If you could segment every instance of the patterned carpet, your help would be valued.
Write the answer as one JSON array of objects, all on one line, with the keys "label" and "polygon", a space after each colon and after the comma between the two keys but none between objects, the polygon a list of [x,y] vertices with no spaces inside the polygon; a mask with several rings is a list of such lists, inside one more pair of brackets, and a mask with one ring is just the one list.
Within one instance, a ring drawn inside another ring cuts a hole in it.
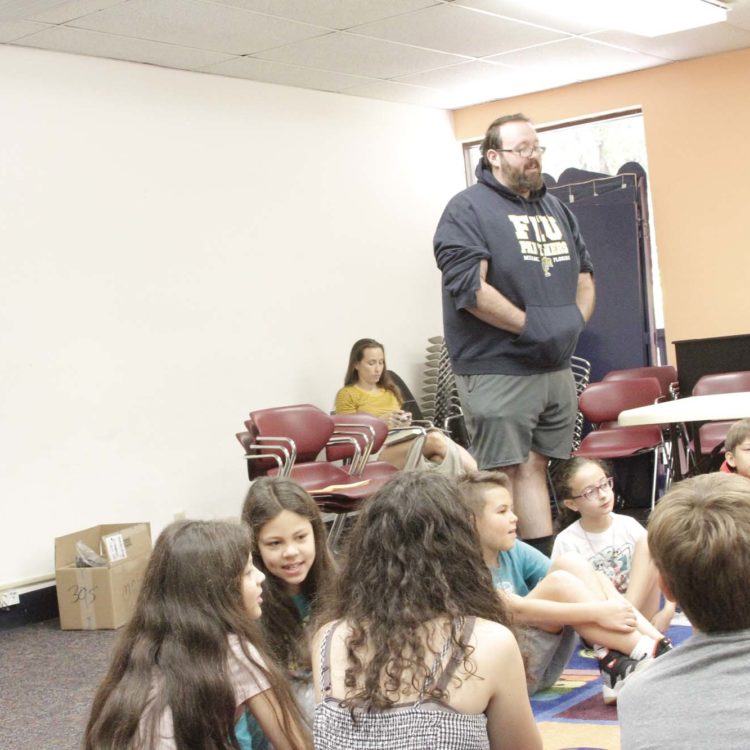
[{"label": "patterned carpet", "polygon": [[[604,705],[601,693],[601,681],[596,662],[592,654],[579,644],[561,677],[553,687],[546,691],[536,694],[532,699],[532,708],[543,737],[545,750],[561,750],[569,748],[584,748],[594,750],[619,750],[620,746],[616,706]],[[667,633],[676,646],[692,634],[690,627],[673,625]]]},{"label": "patterned carpet", "polygon": [[[0,633],[0,750],[75,750],[79,746],[94,690],[107,668],[116,635],[114,631],[60,631],[57,619]],[[574,654],[561,678],[553,688],[532,698],[532,706],[543,736],[545,750],[561,750],[565,748],[592,748],[606,750],[619,750],[619,729],[615,707],[604,706],[601,696],[601,684],[595,660],[578,649]],[[668,633],[676,645],[691,634],[690,627],[673,626]]]}]

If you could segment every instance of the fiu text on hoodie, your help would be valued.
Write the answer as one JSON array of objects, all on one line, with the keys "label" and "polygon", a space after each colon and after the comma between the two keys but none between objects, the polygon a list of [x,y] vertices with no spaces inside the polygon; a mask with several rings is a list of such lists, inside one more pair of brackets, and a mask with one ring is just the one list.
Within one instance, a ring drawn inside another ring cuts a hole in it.
[{"label": "fiu text on hoodie", "polygon": [[[547,193],[545,185],[526,199],[499,183],[481,159],[476,171],[479,182],[458,194],[448,203],[439,222],[434,239],[435,257],[442,276],[444,334],[454,371],[458,374],[535,374],[568,368],[584,321],[575,302],[579,273],[593,273],[593,266],[573,215],[563,203]],[[516,335],[483,322],[467,310],[476,307],[476,293],[480,285],[480,261],[484,259],[488,262],[486,281],[515,305],[526,312],[526,323],[522,333]]]}]

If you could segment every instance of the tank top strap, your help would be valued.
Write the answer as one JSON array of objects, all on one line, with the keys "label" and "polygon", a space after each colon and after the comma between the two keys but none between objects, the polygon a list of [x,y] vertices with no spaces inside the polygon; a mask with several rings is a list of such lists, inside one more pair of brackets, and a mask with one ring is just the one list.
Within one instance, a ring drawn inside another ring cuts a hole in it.
[{"label": "tank top strap", "polygon": [[331,672],[331,645],[332,637],[335,631],[341,623],[341,619],[330,624],[325,633],[321,643],[320,661],[321,671],[320,677],[321,681],[321,691],[326,696],[330,695],[332,687]]},{"label": "tank top strap", "polygon": [[[451,679],[463,659],[463,654],[456,650],[445,667],[435,688],[441,692],[446,690]],[[464,643],[468,642],[474,628],[476,620],[476,616],[471,616],[463,619],[463,626],[461,634],[461,639]],[[447,645],[451,644],[449,640],[445,644]]]}]

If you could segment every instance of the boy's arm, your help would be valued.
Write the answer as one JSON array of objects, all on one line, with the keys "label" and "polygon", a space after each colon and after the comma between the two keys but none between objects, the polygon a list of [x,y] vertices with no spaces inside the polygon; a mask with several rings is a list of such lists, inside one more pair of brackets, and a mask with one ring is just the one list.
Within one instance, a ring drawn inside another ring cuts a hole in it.
[{"label": "boy's arm", "polygon": [[635,620],[632,607],[626,600],[614,600],[583,602],[561,602],[535,597],[533,592],[525,597],[498,590],[498,592],[505,600],[516,621],[525,625],[531,625],[545,629],[567,625],[575,626],[587,623],[596,623],[608,629],[624,632],[632,632],[635,628]]}]

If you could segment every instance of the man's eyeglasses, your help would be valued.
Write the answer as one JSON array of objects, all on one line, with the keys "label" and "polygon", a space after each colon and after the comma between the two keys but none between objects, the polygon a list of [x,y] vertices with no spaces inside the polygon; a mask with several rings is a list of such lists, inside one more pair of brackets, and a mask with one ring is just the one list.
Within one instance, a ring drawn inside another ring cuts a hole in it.
[{"label": "man's eyeglasses", "polygon": [[578,495],[571,496],[569,499],[577,499],[582,498],[588,501],[592,501],[613,488],[613,477],[607,477],[596,485],[588,488]]},{"label": "man's eyeglasses", "polygon": [[530,158],[535,152],[542,156],[546,150],[546,146],[537,145],[533,146],[525,146],[512,149],[493,149],[499,152],[504,152],[513,153],[523,158]]}]

